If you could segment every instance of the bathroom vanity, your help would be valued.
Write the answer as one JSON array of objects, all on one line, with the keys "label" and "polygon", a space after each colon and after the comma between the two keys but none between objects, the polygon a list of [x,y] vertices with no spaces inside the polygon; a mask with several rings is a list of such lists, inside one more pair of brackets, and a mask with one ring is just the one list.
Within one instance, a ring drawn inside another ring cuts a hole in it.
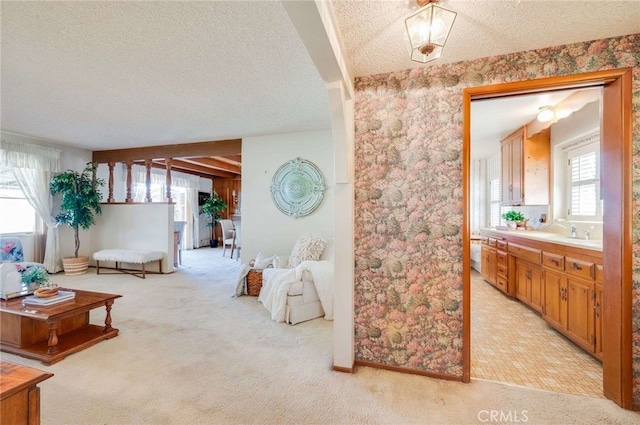
[{"label": "bathroom vanity", "polygon": [[602,241],[571,238],[560,234],[531,231],[503,231],[491,229],[481,229],[481,267],[483,278],[507,295],[520,301],[538,313],[553,327],[598,359],[602,360],[601,315],[603,279],[602,254]]}]

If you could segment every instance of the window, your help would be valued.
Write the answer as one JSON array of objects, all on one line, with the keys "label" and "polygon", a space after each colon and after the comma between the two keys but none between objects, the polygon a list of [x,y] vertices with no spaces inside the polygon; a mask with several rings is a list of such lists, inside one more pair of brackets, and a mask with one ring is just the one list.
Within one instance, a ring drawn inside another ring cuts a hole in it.
[{"label": "window", "polygon": [[488,222],[489,227],[495,227],[501,224],[501,181],[501,160],[500,153],[497,153],[487,158],[487,179],[488,185],[487,189],[488,193],[485,202],[488,207]]},{"label": "window", "polygon": [[567,212],[568,218],[575,220],[601,220],[602,214],[602,204],[600,200],[600,178],[599,143],[591,143],[589,144],[567,152],[568,178],[569,184],[567,194],[568,210]]},{"label": "window", "polygon": [[501,191],[500,178],[495,178],[489,181],[490,199],[490,227],[494,227],[500,225],[501,217],[501,210],[500,206],[501,196],[500,189]]},{"label": "window", "polygon": [[[175,186],[171,186],[171,192],[172,200],[175,204],[174,209],[174,221],[187,221],[186,217],[187,189]],[[151,194],[151,198],[155,202],[167,202],[166,193],[166,184],[160,184],[152,183],[150,188]],[[132,196],[134,202],[145,202],[146,194],[146,185],[141,183],[137,183],[133,185]]]},{"label": "window", "polygon": [[35,211],[26,199],[11,170],[9,169],[0,169],[0,234],[21,233],[33,233],[35,229],[36,217]]}]

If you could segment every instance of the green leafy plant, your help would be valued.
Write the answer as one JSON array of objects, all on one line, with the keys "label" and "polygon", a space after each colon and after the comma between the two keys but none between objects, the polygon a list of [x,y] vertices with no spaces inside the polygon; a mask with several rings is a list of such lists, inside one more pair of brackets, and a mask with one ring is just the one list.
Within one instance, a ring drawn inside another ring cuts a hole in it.
[{"label": "green leafy plant", "polygon": [[502,218],[507,221],[521,222],[524,221],[525,217],[521,212],[517,211],[508,211],[502,215]]},{"label": "green leafy plant", "polygon": [[222,198],[221,199],[215,191],[214,191],[208,199],[203,203],[202,208],[202,213],[209,215],[211,221],[206,225],[209,227],[213,227],[219,222],[221,217],[220,212],[226,209],[227,205]]},{"label": "green leafy plant", "polygon": [[32,287],[32,284],[37,285],[43,285],[47,283],[49,279],[49,275],[46,270],[41,267],[32,267],[24,271],[21,275],[21,279],[28,287]]},{"label": "green leafy plant", "polygon": [[94,177],[95,168],[91,163],[87,163],[85,169],[80,173],[73,170],[68,170],[60,174],[53,177],[50,182],[50,190],[53,195],[61,194],[61,212],[55,217],[58,224],[67,224],[74,230],[75,242],[75,251],[74,255],[77,259],[80,246],[79,229],[88,230],[95,222],[95,215],[101,215],[101,210],[100,206],[101,198],[101,194],[98,188],[104,184],[104,179],[99,179]]}]

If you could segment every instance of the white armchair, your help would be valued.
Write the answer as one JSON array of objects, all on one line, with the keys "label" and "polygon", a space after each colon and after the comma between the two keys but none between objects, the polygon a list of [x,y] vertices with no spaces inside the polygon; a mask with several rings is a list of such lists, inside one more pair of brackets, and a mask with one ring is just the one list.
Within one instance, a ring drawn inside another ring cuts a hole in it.
[{"label": "white armchair", "polygon": [[333,320],[333,241],[323,241],[319,238],[315,239],[323,242],[324,248],[312,255],[304,247],[311,235],[304,235],[299,239],[294,248],[291,256],[278,256],[274,259],[273,268],[264,269],[262,274],[263,284],[259,299],[271,313],[272,319],[279,322],[283,321],[292,325],[324,316],[328,320]]}]

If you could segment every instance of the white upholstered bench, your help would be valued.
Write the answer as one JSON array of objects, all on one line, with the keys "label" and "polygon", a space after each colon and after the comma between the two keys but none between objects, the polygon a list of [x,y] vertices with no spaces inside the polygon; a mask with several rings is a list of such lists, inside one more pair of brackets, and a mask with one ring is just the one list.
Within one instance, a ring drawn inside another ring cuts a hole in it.
[{"label": "white upholstered bench", "polygon": [[[162,261],[164,254],[163,252],[126,249],[104,249],[93,254],[93,258],[96,260],[97,274],[100,274],[100,261],[107,262],[115,262],[115,267],[106,267],[102,266],[103,269],[115,270],[121,273],[131,274],[144,279],[147,273],[162,273]],[[120,263],[141,264],[141,270],[125,269],[119,267]],[[154,261],[158,261],[159,271],[147,271],[144,265]]]}]

